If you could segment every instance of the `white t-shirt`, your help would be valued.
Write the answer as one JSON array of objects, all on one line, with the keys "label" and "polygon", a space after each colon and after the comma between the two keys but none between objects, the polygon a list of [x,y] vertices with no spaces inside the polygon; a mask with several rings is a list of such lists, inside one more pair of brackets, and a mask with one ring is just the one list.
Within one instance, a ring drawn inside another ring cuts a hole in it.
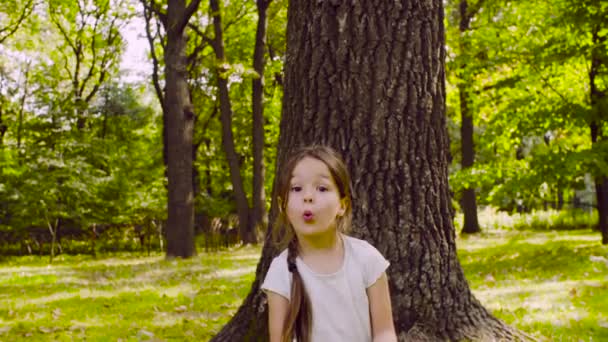
[{"label": "white t-shirt", "polygon": [[[375,283],[390,264],[375,248],[366,241],[343,235],[344,247],[344,259],[340,270],[332,274],[319,274],[310,269],[298,256],[296,260],[296,264],[311,302],[312,312],[312,337],[311,342],[331,342],[335,341],[362,342],[368,342],[372,341],[369,305],[366,289]],[[290,299],[292,275],[288,270],[286,249],[281,254],[273,259],[261,288],[265,291],[271,291]]]}]

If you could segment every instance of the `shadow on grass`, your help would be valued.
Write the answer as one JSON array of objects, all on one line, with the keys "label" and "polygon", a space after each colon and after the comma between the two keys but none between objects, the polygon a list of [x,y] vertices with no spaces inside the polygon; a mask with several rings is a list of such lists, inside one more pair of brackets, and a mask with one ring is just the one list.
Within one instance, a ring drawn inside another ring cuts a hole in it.
[{"label": "shadow on grass", "polygon": [[608,272],[608,266],[600,262],[590,262],[590,256],[608,257],[608,248],[599,244],[585,240],[553,240],[549,237],[535,241],[533,237],[515,237],[502,244],[480,248],[476,250],[467,250],[466,247],[459,249],[458,253],[467,278],[474,277],[487,277],[489,273],[495,281],[511,278],[511,274],[517,274],[517,279],[554,280],[566,278],[584,279],[591,275],[603,272]]},{"label": "shadow on grass", "polygon": [[68,298],[59,298],[43,303],[37,303],[33,300],[20,309],[0,309],[0,318],[10,322],[9,330],[10,336],[26,337],[36,340],[82,338],[90,340],[115,340],[123,338],[148,339],[152,337],[181,340],[206,340],[219,330],[236,310],[247,293],[254,275],[251,271],[241,276],[212,278],[202,284],[177,284],[172,288],[149,289],[101,293],[93,293],[93,296],[75,296]]},{"label": "shadow on grass", "polygon": [[525,331],[537,331],[543,334],[542,339],[548,341],[608,341],[608,328],[601,326],[595,317],[590,315],[576,318],[558,317],[543,320],[543,313],[538,310],[535,312],[531,310],[520,310],[515,312],[508,310],[496,310],[492,313],[509,324],[515,324],[521,329]]}]

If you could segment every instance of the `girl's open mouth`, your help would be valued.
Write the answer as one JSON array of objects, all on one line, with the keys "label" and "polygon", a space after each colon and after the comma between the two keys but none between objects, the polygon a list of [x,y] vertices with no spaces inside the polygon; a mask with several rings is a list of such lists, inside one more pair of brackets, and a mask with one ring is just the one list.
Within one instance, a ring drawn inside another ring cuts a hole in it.
[{"label": "girl's open mouth", "polygon": [[313,220],[314,218],[314,216],[312,212],[307,210],[308,211],[304,211],[303,216],[304,221],[309,222]]}]

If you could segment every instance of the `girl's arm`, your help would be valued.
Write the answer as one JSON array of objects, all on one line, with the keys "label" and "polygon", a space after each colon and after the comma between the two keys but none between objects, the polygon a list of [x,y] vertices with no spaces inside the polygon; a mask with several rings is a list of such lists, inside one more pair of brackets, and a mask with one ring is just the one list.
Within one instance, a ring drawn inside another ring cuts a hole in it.
[{"label": "girl's arm", "polygon": [[288,313],[289,307],[289,301],[284,297],[276,293],[270,291],[266,291],[268,303],[269,313],[269,328],[270,342],[281,342],[282,338],[284,323]]},{"label": "girl's arm", "polygon": [[366,289],[369,301],[372,331],[373,342],[396,342],[397,340],[392,315],[392,310],[387,277],[385,272],[373,285]]}]

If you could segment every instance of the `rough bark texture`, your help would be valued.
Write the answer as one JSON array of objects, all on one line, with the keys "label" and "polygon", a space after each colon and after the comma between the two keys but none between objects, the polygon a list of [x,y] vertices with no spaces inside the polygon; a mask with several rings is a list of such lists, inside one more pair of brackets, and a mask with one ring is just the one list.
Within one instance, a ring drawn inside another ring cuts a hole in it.
[{"label": "rough bark texture", "polygon": [[240,173],[240,165],[238,156],[235,147],[232,129],[232,109],[229,94],[228,81],[225,74],[226,69],[222,66],[226,61],[224,49],[223,32],[220,9],[218,0],[210,0],[210,6],[213,16],[213,22],[215,35],[214,44],[214,49],[218,65],[216,71],[218,86],[220,109],[220,119],[222,126],[222,144],[229,166],[230,175],[237,212],[239,219],[239,234],[242,242],[246,244],[255,242],[256,238],[250,223],[250,210],[246,194],[244,189],[242,177]]},{"label": "rough bark texture", "polygon": [[258,20],[253,60],[253,67],[259,77],[253,77],[252,84],[252,93],[253,161],[253,183],[251,223],[255,230],[263,224],[266,215],[264,182],[265,178],[264,152],[264,109],[263,105],[264,99],[264,83],[265,55],[267,24],[267,10],[271,0],[257,0]]},{"label": "rough bark texture", "polygon": [[167,138],[168,213],[168,218],[166,234],[167,238],[167,257],[190,257],[196,253],[194,243],[194,200],[192,180],[192,145],[194,118],[187,81],[185,24],[191,15],[183,0],[170,0],[168,4],[166,29],[167,33],[167,44],[165,50],[165,68],[166,90],[164,98],[165,123]]},{"label": "rough bark texture", "polygon": [[[328,144],[342,153],[352,174],[353,194],[353,235],[371,241],[391,262],[389,274],[395,322],[400,341],[484,339],[517,339],[523,336],[490,315],[471,293],[457,258],[448,183],[448,141],[445,112],[443,7],[441,0],[396,2],[372,0],[360,1],[321,1],[293,0],[289,5],[284,100],[278,151],[277,169],[280,173],[286,157],[295,147],[315,143]],[[267,237],[251,292],[231,322],[212,341],[267,341],[267,309],[259,287],[275,251]],[[272,204],[270,222],[276,217],[276,203]]]},{"label": "rough bark texture", "polygon": [[[461,120],[461,152],[462,156],[461,163],[462,170],[473,166],[475,153],[474,148],[474,129],[473,118],[468,107],[470,92],[470,76],[466,69],[466,65],[461,65],[458,90],[459,89]],[[465,188],[463,191],[461,201],[464,219],[462,233],[476,233],[481,232],[478,221],[475,188]],[[459,27],[460,33],[459,37],[460,41],[461,54],[466,54],[468,51],[468,45],[465,35],[470,26],[471,15],[468,9],[468,4],[466,0],[460,1],[460,23]]]}]

